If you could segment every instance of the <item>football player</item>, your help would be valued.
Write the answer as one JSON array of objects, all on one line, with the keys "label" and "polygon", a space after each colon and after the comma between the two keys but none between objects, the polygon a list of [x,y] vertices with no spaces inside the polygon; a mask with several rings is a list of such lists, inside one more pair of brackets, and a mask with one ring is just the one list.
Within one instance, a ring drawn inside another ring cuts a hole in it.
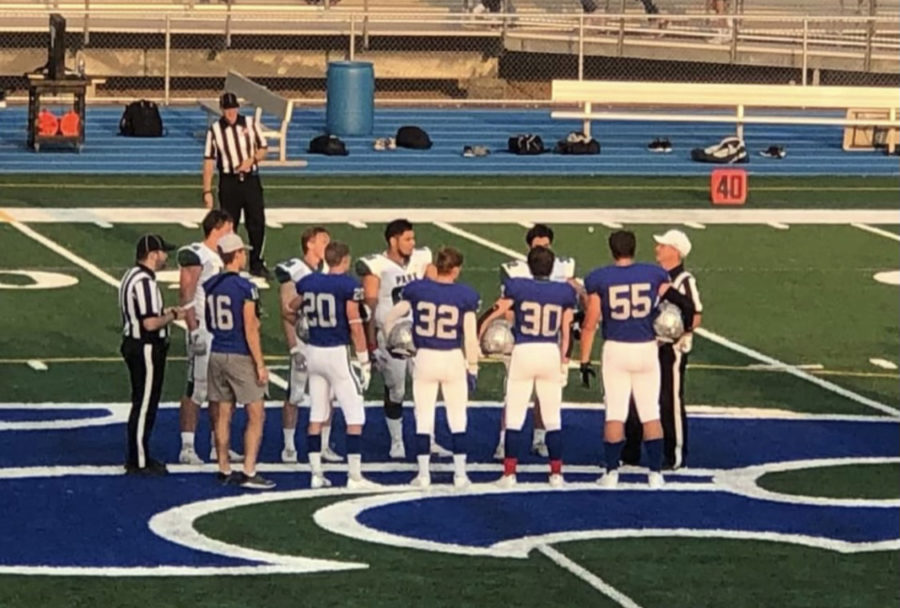
[{"label": "football player", "polygon": [[[305,356],[307,327],[305,323],[305,318],[301,318],[299,326],[297,314],[289,309],[289,305],[297,295],[295,284],[310,273],[328,271],[324,260],[326,248],[330,242],[330,235],[326,228],[319,226],[306,228],[301,235],[301,250],[304,257],[291,259],[276,265],[275,274],[280,284],[280,295],[284,333],[291,358],[288,394],[284,402],[282,413],[282,423],[284,442],[281,458],[284,463],[297,463],[297,452],[295,444],[295,435],[297,420],[297,409],[307,396],[307,373]],[[343,458],[330,448],[330,415],[322,427],[322,456],[325,461],[340,462]]]},{"label": "football player", "polygon": [[549,483],[555,488],[563,485],[561,453],[561,412],[562,390],[567,378],[570,329],[577,300],[577,291],[566,282],[550,281],[555,257],[551,249],[538,245],[529,251],[527,261],[532,278],[509,278],[504,281],[502,294],[483,324],[482,329],[486,329],[492,320],[513,311],[513,334],[515,342],[511,355],[506,384],[506,418],[504,474],[497,485],[508,488],[516,485],[516,471],[521,431],[532,394],[536,393],[542,407],[550,465]]},{"label": "football player", "polygon": [[[575,259],[568,257],[556,256],[549,278],[552,281],[569,283],[580,295],[584,292],[582,287],[575,278]],[[531,451],[543,457],[548,457],[548,453],[545,438],[545,430],[541,414],[540,401],[536,396],[534,403],[534,426]],[[525,240],[529,250],[537,246],[549,248],[553,247],[554,231],[545,224],[536,224],[526,232]],[[518,260],[512,260],[501,264],[500,269],[501,284],[508,278],[533,278],[526,261]],[[501,416],[501,425],[499,438],[494,457],[498,459],[504,459],[505,420]],[[507,357],[504,361],[508,373],[509,361]]]},{"label": "football player", "polygon": [[581,340],[581,374],[584,385],[589,387],[591,378],[597,374],[589,363],[597,321],[602,318],[603,346],[601,368],[606,400],[604,443],[606,473],[599,481],[602,486],[613,489],[618,484],[618,469],[624,442],[624,427],[632,395],[642,425],[644,442],[648,457],[650,470],[648,481],[651,487],[658,488],[665,484],[661,473],[663,440],[659,403],[660,373],[656,336],[653,327],[654,314],[659,299],[669,287],[669,274],[659,266],[634,262],[636,243],[634,232],[617,230],[609,236],[609,246],[615,263],[594,270],[584,279],[588,298]]},{"label": "football player", "polygon": [[[384,331],[385,319],[392,308],[399,301],[403,288],[412,281],[427,277],[434,278],[436,273],[430,249],[426,247],[417,248],[413,226],[407,219],[396,219],[387,224],[384,233],[387,249],[382,253],[371,254],[357,261],[356,270],[362,281],[365,303],[371,314],[366,327],[368,347],[374,358],[374,363],[384,377],[384,411],[391,442],[390,458],[405,459],[402,426],[402,409],[409,360],[392,357],[385,348],[387,335]],[[451,456],[450,452],[433,443],[432,449],[442,456]]]},{"label": "football player", "polygon": [[[180,403],[179,420],[182,447],[179,456],[179,462],[183,464],[199,464],[203,462],[196,452],[195,439],[199,408],[207,403],[207,373],[212,335],[206,326],[205,311],[205,297],[203,283],[223,270],[223,262],[216,248],[220,237],[233,232],[233,221],[230,215],[223,210],[213,209],[207,213],[202,222],[203,240],[183,247],[176,253],[179,266],[179,290],[180,302],[185,311],[185,322],[187,326],[187,387]],[[217,461],[216,445],[214,433],[218,411],[217,407],[208,407],[211,427],[211,441],[210,460]],[[240,462],[242,456],[230,450],[229,455],[232,462]]]},{"label": "football player", "polygon": [[385,321],[385,332],[390,336],[395,322],[412,314],[412,338],[416,350],[413,368],[413,390],[416,426],[416,447],[419,472],[412,485],[424,489],[431,485],[429,466],[432,437],[434,433],[435,408],[439,388],[445,401],[447,420],[453,439],[454,487],[467,488],[465,435],[467,424],[466,410],[469,390],[474,391],[477,377],[478,351],[477,323],[476,314],[480,300],[478,293],[469,286],[455,282],[461,271],[464,256],[453,247],[444,247],[438,251],[435,260],[436,278],[412,281],[402,290],[402,299],[389,313]]},{"label": "football player", "polygon": [[[348,488],[370,488],[376,485],[361,476],[361,435],[365,419],[363,394],[371,379],[371,370],[361,311],[362,289],[358,281],[346,274],[350,264],[349,246],[333,240],[325,249],[325,260],[329,268],[328,273],[310,273],[296,284],[297,297],[290,303],[290,310],[299,311],[306,319],[309,329],[309,335],[306,356],[311,407],[307,441],[311,474],[311,488],[319,488],[332,485],[323,473],[321,430],[330,413],[331,401],[330,396],[333,391],[343,412],[347,429]],[[351,343],[355,350],[355,359],[351,359],[348,352]]]}]

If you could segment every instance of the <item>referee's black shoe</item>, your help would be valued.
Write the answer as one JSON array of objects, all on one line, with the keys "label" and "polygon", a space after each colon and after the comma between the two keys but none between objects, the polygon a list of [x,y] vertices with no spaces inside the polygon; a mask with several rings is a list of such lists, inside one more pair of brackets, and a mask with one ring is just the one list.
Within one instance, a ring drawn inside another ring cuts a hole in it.
[{"label": "referee's black shoe", "polygon": [[253,276],[262,278],[268,281],[272,279],[272,274],[264,264],[260,263],[259,265],[252,266],[250,270],[250,275]]},{"label": "referee's black shoe", "polygon": [[150,459],[147,465],[142,467],[129,463],[125,464],[125,469],[126,475],[130,475],[150,477],[164,476],[169,473],[165,464],[156,460]]}]

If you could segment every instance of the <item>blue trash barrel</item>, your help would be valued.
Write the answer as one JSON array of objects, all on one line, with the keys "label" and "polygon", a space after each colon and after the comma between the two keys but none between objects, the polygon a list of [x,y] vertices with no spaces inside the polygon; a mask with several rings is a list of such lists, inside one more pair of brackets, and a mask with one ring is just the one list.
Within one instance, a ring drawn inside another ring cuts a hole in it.
[{"label": "blue trash barrel", "polygon": [[374,71],[372,63],[356,61],[337,61],[328,63],[326,86],[327,105],[326,110],[326,127],[329,134],[341,136],[363,136],[372,134],[374,121]]}]

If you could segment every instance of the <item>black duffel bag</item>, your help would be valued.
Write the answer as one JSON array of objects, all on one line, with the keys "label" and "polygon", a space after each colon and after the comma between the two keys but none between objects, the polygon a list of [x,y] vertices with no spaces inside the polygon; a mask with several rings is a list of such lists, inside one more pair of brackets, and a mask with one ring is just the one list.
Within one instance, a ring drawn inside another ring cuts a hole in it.
[{"label": "black duffel bag", "polygon": [[312,154],[321,154],[331,156],[347,156],[349,153],[344,142],[335,135],[318,135],[309,141],[308,152]]},{"label": "black duffel bag", "polygon": [[412,149],[430,149],[432,146],[432,142],[428,134],[422,129],[416,126],[403,126],[398,129],[395,139],[397,147]]},{"label": "black duffel bag", "polygon": [[120,120],[119,129],[119,134],[124,136],[139,137],[160,137],[166,134],[157,104],[147,100],[138,100],[127,105]]},{"label": "black duffel bag", "polygon": [[529,134],[520,134],[509,138],[508,143],[508,148],[509,152],[519,155],[537,155],[543,153],[545,150],[543,142],[539,135]]}]

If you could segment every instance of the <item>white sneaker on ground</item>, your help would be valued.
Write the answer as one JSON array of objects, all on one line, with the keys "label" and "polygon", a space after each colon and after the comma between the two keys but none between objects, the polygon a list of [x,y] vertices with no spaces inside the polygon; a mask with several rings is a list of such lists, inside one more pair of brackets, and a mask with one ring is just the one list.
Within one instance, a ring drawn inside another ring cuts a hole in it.
[{"label": "white sneaker on ground", "polygon": [[659,489],[663,487],[665,483],[662,473],[657,471],[651,471],[648,476],[648,484],[650,488],[655,489]]},{"label": "white sneaker on ground", "polygon": [[410,484],[413,488],[420,489],[424,490],[430,488],[431,484],[431,480],[429,476],[419,475],[412,480]]},{"label": "white sneaker on ground", "polygon": [[514,487],[517,483],[516,474],[510,475],[504,475],[497,481],[495,485],[500,488],[507,489]]},{"label": "white sneaker on ground", "polygon": [[545,458],[549,458],[549,452],[546,443],[542,442],[537,443],[533,443],[531,447],[531,452]]},{"label": "white sneaker on ground", "polygon": [[179,464],[185,464],[196,465],[203,464],[202,460],[193,448],[184,448],[180,451],[179,458]]},{"label": "white sneaker on ground", "polygon": [[310,487],[313,489],[327,488],[332,486],[332,482],[326,477],[322,474],[313,474],[311,477]]},{"label": "white sneaker on ground", "polygon": [[323,449],[322,453],[322,460],[328,462],[343,462],[344,458],[340,454],[336,453],[330,446]]},{"label": "white sneaker on ground", "polygon": [[[229,450],[229,463],[241,463],[244,461],[244,457],[242,454],[238,453],[233,450]],[[215,448],[212,448],[210,452],[210,460],[216,463],[217,459],[217,452]]]},{"label": "white sneaker on ground", "polygon": [[493,457],[496,460],[504,460],[505,456],[505,446],[503,442],[500,442],[495,449]]},{"label": "white sneaker on ground", "polygon": [[298,462],[298,458],[297,451],[293,449],[284,448],[281,453],[281,459],[283,463],[294,464]]},{"label": "white sneaker on ground", "polygon": [[389,455],[391,459],[405,459],[406,455],[405,450],[405,444],[401,441],[395,441],[391,443]]},{"label": "white sneaker on ground", "polygon": [[464,475],[454,475],[453,482],[454,488],[459,489],[465,489],[469,487],[471,483],[467,475],[463,474]]},{"label": "white sneaker on ground", "polygon": [[430,453],[440,458],[449,458],[453,456],[453,452],[445,448],[435,441],[431,441]]},{"label": "white sneaker on ground", "polygon": [[619,477],[619,473],[616,469],[612,471],[608,471],[598,480],[598,484],[603,488],[612,489],[616,488],[618,483]]},{"label": "white sneaker on ground", "polygon": [[348,477],[346,488],[354,490],[372,490],[379,489],[383,486],[379,484],[362,477],[356,478]]},{"label": "white sneaker on ground", "polygon": [[553,488],[560,488],[564,486],[564,477],[560,474],[551,474],[549,477],[549,485]]}]

